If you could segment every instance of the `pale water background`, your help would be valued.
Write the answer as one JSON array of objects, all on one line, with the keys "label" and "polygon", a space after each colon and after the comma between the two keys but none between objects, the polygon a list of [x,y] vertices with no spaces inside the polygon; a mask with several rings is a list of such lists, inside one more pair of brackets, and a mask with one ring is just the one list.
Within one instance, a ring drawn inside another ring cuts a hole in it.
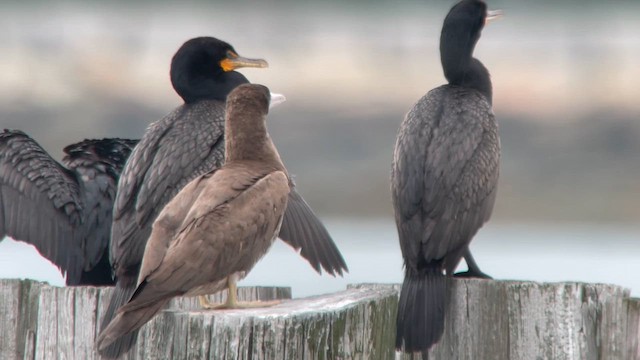
[{"label": "pale water background", "polygon": [[[573,223],[554,224],[546,223],[490,223],[479,232],[472,244],[473,254],[483,271],[498,279],[508,279],[547,282],[574,281],[617,284],[632,289],[632,296],[640,296],[640,227],[630,225]],[[291,286],[294,298],[343,290],[347,284],[368,282],[385,283],[398,283],[402,281],[402,261],[394,223],[389,219],[343,219],[325,221],[348,264],[350,272],[343,277],[320,276],[312,270],[310,266],[288,246],[281,241],[277,242],[240,285]],[[40,280],[63,286],[64,281],[59,271],[50,263],[39,255],[35,249],[25,244],[4,239],[0,244],[0,278],[28,278]]]}]

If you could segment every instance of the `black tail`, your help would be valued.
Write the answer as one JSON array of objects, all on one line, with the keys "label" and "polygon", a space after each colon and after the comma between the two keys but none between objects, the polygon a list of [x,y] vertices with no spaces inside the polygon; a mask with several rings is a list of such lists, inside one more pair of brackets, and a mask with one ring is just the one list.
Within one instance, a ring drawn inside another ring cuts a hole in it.
[{"label": "black tail", "polygon": [[440,272],[434,270],[416,275],[406,273],[400,295],[397,315],[396,332],[396,349],[409,353],[420,352],[425,353],[436,343],[440,340],[444,330],[447,290],[447,281],[445,276]]},{"label": "black tail", "polygon": [[[113,293],[107,310],[101,324],[101,333],[104,332],[105,328],[113,321],[118,309],[129,301],[136,289],[135,282],[125,281],[118,281]],[[138,330],[136,330],[120,337],[114,342],[99,353],[105,358],[114,359],[119,357],[130,350],[136,342],[138,334]],[[128,283],[123,285],[124,282]]]}]

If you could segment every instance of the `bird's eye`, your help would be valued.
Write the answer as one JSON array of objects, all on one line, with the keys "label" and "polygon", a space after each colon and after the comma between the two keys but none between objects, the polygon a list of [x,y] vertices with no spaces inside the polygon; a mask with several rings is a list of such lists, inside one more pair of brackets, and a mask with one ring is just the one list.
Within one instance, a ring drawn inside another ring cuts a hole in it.
[{"label": "bird's eye", "polygon": [[238,56],[239,55],[234,52],[235,51],[228,50],[226,55],[227,55],[228,58],[237,58]]}]

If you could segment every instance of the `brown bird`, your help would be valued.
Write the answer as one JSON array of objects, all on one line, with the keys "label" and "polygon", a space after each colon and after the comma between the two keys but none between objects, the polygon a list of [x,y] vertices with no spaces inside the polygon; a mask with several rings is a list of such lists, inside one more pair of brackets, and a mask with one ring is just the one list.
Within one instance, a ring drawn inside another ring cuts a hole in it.
[{"label": "brown bird", "polygon": [[191,181],[165,206],[154,223],[152,232],[145,249],[137,287],[129,302],[119,309],[115,317],[98,338],[97,345],[101,351],[121,336],[139,328],[148,321],[175,296],[208,294],[229,287],[228,307],[243,306],[235,302],[235,282],[246,275],[261,257],[265,255],[279,233],[291,188],[288,174],[267,131],[266,122],[271,96],[266,86],[245,84],[232,91],[227,98],[225,124],[225,165]]}]

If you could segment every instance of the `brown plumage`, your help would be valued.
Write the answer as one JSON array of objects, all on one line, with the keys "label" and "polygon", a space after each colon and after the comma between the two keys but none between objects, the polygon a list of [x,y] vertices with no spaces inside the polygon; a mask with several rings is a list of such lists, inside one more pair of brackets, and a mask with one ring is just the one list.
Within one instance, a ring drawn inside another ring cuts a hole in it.
[{"label": "brown plumage", "polygon": [[291,189],[288,174],[267,132],[266,121],[270,98],[269,90],[265,86],[245,84],[232,91],[227,100],[225,126],[225,165],[190,182],[166,205],[154,223],[152,232],[146,246],[137,287],[130,301],[120,308],[115,317],[98,338],[98,347],[101,351],[121,336],[139,328],[153,317],[174,296],[207,294],[223,289],[228,282],[244,276],[268,250],[278,234]]}]

